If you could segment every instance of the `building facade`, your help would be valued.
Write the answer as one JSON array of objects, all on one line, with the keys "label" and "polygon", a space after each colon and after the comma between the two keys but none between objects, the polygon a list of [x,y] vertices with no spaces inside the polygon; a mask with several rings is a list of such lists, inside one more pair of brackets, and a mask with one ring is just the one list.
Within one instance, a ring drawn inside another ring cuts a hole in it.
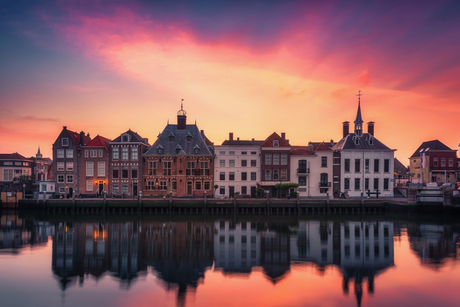
[{"label": "building facade", "polygon": [[229,139],[224,141],[221,145],[214,147],[216,156],[216,161],[214,175],[214,183],[219,186],[215,192],[215,197],[234,197],[236,193],[241,195],[241,197],[256,197],[256,189],[261,180],[261,169],[260,165],[261,145],[264,141],[248,140],[233,139],[233,133],[229,133]]},{"label": "building facade", "polygon": [[198,197],[213,196],[214,151],[213,145],[206,137],[203,131],[199,130],[196,124],[188,125],[186,122],[186,113],[182,107],[177,116],[177,124],[168,124],[164,129],[155,142],[142,157],[145,159],[145,166],[143,174],[144,181],[144,195],[149,196],[158,197],[170,195],[174,197],[194,196]]},{"label": "building facade", "polygon": [[144,165],[142,155],[149,147],[148,139],[142,137],[135,132],[128,130],[120,135],[112,141],[109,142],[110,149],[109,162],[109,181],[112,182],[108,185],[110,196],[137,197],[142,190],[143,186],[142,177]]}]

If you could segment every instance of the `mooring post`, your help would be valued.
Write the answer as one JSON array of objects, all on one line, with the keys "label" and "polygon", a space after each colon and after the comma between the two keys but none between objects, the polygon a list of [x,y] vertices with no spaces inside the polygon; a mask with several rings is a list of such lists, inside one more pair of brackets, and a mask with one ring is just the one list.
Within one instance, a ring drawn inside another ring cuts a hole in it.
[{"label": "mooring post", "polygon": [[330,201],[329,197],[329,193],[327,191],[326,195],[327,201],[327,212],[329,215],[329,209],[330,211],[329,207]]}]

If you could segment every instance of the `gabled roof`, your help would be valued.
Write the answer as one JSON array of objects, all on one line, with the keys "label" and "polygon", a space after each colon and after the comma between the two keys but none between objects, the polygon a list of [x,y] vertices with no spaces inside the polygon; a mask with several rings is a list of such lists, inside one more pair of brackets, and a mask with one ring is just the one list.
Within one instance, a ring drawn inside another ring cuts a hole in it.
[{"label": "gabled roof", "polygon": [[[69,130],[65,128],[64,128],[68,133],[70,137],[73,141],[75,144],[80,145],[80,139],[81,141],[80,133],[78,133],[74,131]],[[84,144],[90,143],[91,139],[88,135],[85,135],[84,138]]]},{"label": "gabled roof", "polygon": [[17,153],[7,154],[0,154],[0,160],[30,160],[30,159],[23,156],[16,152]]},{"label": "gabled roof", "polygon": [[122,135],[128,134],[131,137],[129,142],[136,142],[145,143],[143,144],[149,145],[148,140],[147,138],[143,138],[138,134],[130,129],[129,130],[119,135],[118,137],[111,141],[112,143],[115,142],[122,142]]},{"label": "gabled roof", "polygon": [[406,167],[396,158],[394,158],[394,172],[398,173],[402,175],[406,175],[407,173],[407,167]]},{"label": "gabled roof", "polygon": [[[338,142],[331,150],[386,150],[390,151],[392,150],[377,139],[372,135],[368,133],[363,133],[360,137],[354,133],[350,133]],[[354,141],[358,138],[358,144]],[[370,140],[372,140],[372,145],[370,141]]]},{"label": "gabled roof", "polygon": [[86,144],[86,146],[91,147],[105,147],[108,151],[109,149],[108,141],[109,143],[111,140],[107,138],[97,135],[96,137],[92,139],[89,143]]},{"label": "gabled roof", "polygon": [[313,150],[311,146],[292,146],[291,149],[290,154],[293,155],[314,155],[314,154]]},{"label": "gabled roof", "polygon": [[453,150],[438,140],[433,140],[431,141],[423,142],[410,158],[416,157],[420,157],[421,153],[429,154],[429,151],[434,150]]},{"label": "gabled roof", "polygon": [[316,151],[331,151],[332,149],[323,143],[319,144],[317,144],[313,146],[313,150]]},{"label": "gabled roof", "polygon": [[[148,149],[144,156],[177,156],[181,155],[196,156],[214,156],[212,146],[208,146],[205,135],[201,134],[198,128],[195,124],[185,126],[185,129],[178,129],[176,124],[168,124],[152,146]],[[195,154],[195,148],[199,148],[199,152]],[[190,141],[186,140],[188,135],[191,139]],[[157,150],[161,147],[162,151]],[[170,135],[172,139],[170,142]]]},{"label": "gabled roof", "polygon": [[280,141],[279,142],[279,147],[289,147],[291,146],[288,141],[287,141],[282,138],[275,132],[274,132],[262,143],[261,147],[274,147],[273,145],[273,141],[276,140]]}]

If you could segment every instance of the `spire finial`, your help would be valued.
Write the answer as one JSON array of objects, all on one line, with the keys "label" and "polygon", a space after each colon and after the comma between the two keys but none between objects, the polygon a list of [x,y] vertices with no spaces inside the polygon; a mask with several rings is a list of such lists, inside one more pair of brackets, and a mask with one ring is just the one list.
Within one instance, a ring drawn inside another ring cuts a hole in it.
[{"label": "spire finial", "polygon": [[359,90],[358,94],[355,96],[358,96],[358,109],[356,118],[354,122],[355,124],[355,134],[359,136],[363,135],[362,134],[362,124],[363,122],[361,114],[360,103],[360,98],[363,94],[362,95],[361,90]]}]

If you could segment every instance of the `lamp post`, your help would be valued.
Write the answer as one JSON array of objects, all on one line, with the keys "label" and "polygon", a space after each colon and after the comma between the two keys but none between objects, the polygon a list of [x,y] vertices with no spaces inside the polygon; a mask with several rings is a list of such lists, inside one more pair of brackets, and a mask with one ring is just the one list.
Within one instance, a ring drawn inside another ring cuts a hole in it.
[{"label": "lamp post", "polygon": [[26,184],[23,184],[23,199],[25,199],[25,190]]}]

